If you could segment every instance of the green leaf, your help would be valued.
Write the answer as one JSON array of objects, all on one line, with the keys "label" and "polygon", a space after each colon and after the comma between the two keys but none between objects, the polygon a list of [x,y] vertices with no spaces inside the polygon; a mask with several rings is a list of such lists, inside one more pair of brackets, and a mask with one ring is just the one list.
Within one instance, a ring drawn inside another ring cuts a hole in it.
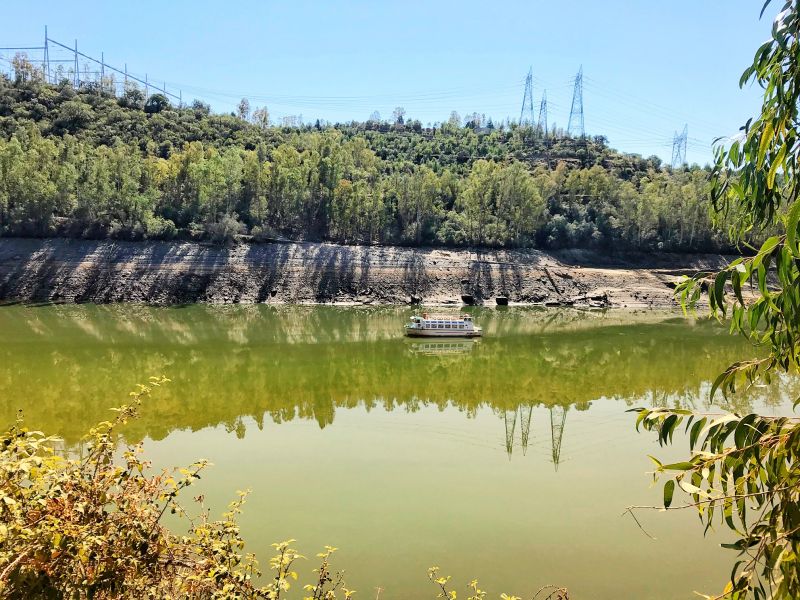
[{"label": "green leaf", "polygon": [[768,173],[767,178],[767,185],[768,189],[772,189],[774,186],[774,182],[777,170],[783,166],[783,162],[785,158],[787,147],[786,143],[781,147],[777,155],[773,160]]},{"label": "green leaf", "polygon": [[734,437],[735,444],[737,448],[741,448],[745,446],[750,436],[754,431],[752,424],[756,418],[756,414],[749,414],[740,421],[735,428]]},{"label": "green leaf", "polygon": [[768,121],[765,126],[762,132],[758,150],[757,161],[757,166],[760,168],[763,164],[766,152],[773,140],[774,128],[771,121]]},{"label": "green leaf", "polygon": [[704,417],[699,420],[692,426],[690,434],[690,450],[693,450],[695,446],[700,432],[703,429],[708,419]]},{"label": "green leaf", "polygon": [[[763,259],[764,255],[769,254],[780,242],[780,236],[773,236],[764,241],[758,253],[760,256],[761,260],[758,260],[759,265]],[[757,259],[760,257],[755,257]]]},{"label": "green leaf", "polygon": [[686,461],[680,462],[668,464],[661,467],[664,470],[674,470],[687,471],[692,469],[695,467],[691,462]]},{"label": "green leaf", "polygon": [[786,228],[787,244],[794,256],[800,256],[800,251],[798,251],[796,239],[798,224],[800,221],[800,200],[796,200],[792,206],[788,214]]},{"label": "green leaf", "polygon": [[[717,376],[711,387],[709,396],[712,402],[716,392],[729,376],[728,370]],[[723,396],[724,394],[724,387],[723,389]]]},{"label": "green leaf", "polygon": [[731,274],[731,280],[735,296],[739,302],[743,305],[744,301],[742,294],[741,287],[741,280],[742,276],[738,271]]},{"label": "green leaf", "polygon": [[716,276],[714,284],[714,297],[717,306],[724,315],[726,311],[725,305],[724,292],[725,284],[729,275],[727,271],[721,271]]},{"label": "green leaf", "polygon": [[672,502],[674,492],[675,488],[675,480],[668,480],[664,486],[664,507],[669,508]]}]

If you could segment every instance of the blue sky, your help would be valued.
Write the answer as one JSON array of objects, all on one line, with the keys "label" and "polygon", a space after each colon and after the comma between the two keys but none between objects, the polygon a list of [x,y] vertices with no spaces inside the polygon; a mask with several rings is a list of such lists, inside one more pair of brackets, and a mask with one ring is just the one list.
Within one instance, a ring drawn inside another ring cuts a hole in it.
[{"label": "blue sky", "polygon": [[0,33],[0,46],[41,45],[45,24],[52,38],[71,45],[77,37],[79,50],[113,64],[167,85],[168,91],[182,90],[184,101],[200,97],[218,111],[231,111],[244,95],[255,106],[266,105],[274,117],[302,114],[304,120],[364,120],[376,109],[387,119],[396,105],[425,124],[447,119],[451,111],[484,113],[497,121],[519,118],[526,72],[533,67],[536,108],[543,89],[547,89],[549,122],[566,127],[573,89],[572,80],[581,64],[584,72],[584,109],[587,134],[605,134],[615,148],[670,160],[673,133],[689,124],[688,160],[702,164],[711,160],[711,140],[734,132],[759,107],[759,89],[738,89],[738,78],[760,43],[767,39],[777,4],[759,22],[760,0],[674,0],[668,3],[643,0],[450,2],[446,1],[367,2],[177,1],[97,2],[40,0],[4,4]]}]

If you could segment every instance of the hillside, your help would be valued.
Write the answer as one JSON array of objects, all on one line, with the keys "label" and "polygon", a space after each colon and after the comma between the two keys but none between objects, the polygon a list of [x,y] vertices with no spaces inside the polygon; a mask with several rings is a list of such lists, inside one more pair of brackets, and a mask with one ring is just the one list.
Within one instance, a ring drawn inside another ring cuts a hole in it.
[{"label": "hillside", "polygon": [[477,127],[454,120],[426,128],[419,121],[304,125],[297,127],[270,126],[266,110],[238,116],[213,114],[202,102],[176,109],[161,94],[148,97],[132,86],[119,98],[95,86],[76,90],[67,81],[56,87],[42,83],[22,64],[14,77],[0,76],[0,234],[7,236],[55,236],[83,238],[228,240],[237,236],[409,246],[579,248],[613,250],[717,251],[730,249],[725,237],[711,227],[706,194],[708,171],[697,167],[674,170],[664,167],[656,157],[646,159],[612,150],[602,137],[573,139],[556,130],[547,132],[514,125]]}]

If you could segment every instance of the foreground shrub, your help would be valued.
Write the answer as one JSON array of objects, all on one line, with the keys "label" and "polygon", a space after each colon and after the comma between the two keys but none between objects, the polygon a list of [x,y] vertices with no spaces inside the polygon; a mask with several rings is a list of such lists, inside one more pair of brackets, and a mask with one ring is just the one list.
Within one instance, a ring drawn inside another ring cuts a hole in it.
[{"label": "foreground shrub", "polygon": [[[23,427],[22,420],[0,437],[0,596],[7,598],[279,598],[297,577],[291,566],[301,556],[289,546],[293,540],[274,545],[276,552],[269,565],[274,574],[267,585],[259,587],[253,582],[261,575],[255,556],[243,553],[244,545],[237,519],[247,494],[242,491],[220,520],[209,520],[209,512],[202,507],[202,497],[194,498],[201,506],[198,517],[190,517],[179,502],[180,493],[197,480],[208,463],[201,461],[188,467],[150,475],[150,464],[143,460],[141,445],[129,446],[118,452],[118,429],[136,414],[143,395],[167,381],[161,377],[132,394],[132,402],[116,410],[116,419],[101,423],[89,431],[80,457],[57,451],[59,439]],[[335,598],[337,593],[350,597],[340,574],[331,574],[329,563],[334,547],[321,554],[316,583],[305,586],[313,598]],[[162,521],[167,511],[189,521],[187,535],[176,535],[165,528]]]}]

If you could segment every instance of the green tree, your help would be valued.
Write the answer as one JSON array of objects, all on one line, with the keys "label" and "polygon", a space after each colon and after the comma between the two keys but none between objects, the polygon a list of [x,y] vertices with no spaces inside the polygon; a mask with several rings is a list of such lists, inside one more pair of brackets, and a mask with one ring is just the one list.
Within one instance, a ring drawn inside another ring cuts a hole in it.
[{"label": "green tree", "polygon": [[515,162],[508,166],[501,168],[498,173],[498,179],[497,216],[504,232],[502,239],[498,236],[497,241],[503,245],[511,244],[519,246],[523,246],[531,242],[536,228],[544,210],[544,204],[531,176],[521,163]]},{"label": "green tree", "polygon": [[267,193],[271,164],[261,160],[257,151],[245,151],[243,156],[242,173],[242,199],[252,223],[261,226],[265,223],[267,212]]},{"label": "green tree", "polygon": [[270,123],[270,117],[268,109],[265,105],[264,107],[256,108],[252,113],[252,120],[255,125],[261,129],[265,130],[269,127]]},{"label": "green tree", "polygon": [[495,174],[497,167],[495,163],[483,160],[475,163],[465,183],[464,189],[456,205],[458,210],[463,213],[468,230],[467,237],[471,244],[481,246],[486,242],[487,226],[493,214],[496,201],[497,191]]},{"label": "green tree", "polygon": [[424,166],[414,169],[400,177],[397,190],[398,196],[398,214],[401,225],[403,240],[412,241],[417,245],[430,238],[429,231],[436,228],[436,221],[440,214],[440,204],[438,194],[438,177],[429,167]]},{"label": "green tree", "polygon": [[[281,144],[272,153],[268,187],[268,210],[270,225],[284,231],[290,231],[304,222],[312,221],[316,211],[309,206],[308,198],[310,197],[308,183],[304,175],[304,168],[302,156],[295,148],[287,144]],[[306,219],[300,220],[304,214]]]},{"label": "green tree", "polygon": [[53,124],[55,128],[60,130],[65,133],[75,133],[89,126],[92,122],[93,116],[91,106],[86,103],[79,100],[72,100],[64,103],[61,108]]},{"label": "green tree", "polygon": [[[726,148],[719,148],[711,184],[711,198],[736,239],[771,230],[779,231],[762,243],[753,256],[740,258],[718,273],[698,275],[683,282],[677,289],[685,305],[694,305],[701,296],[701,282],[709,281],[708,297],[712,314],[721,320],[729,316],[731,330],[768,349],[765,356],[733,363],[712,385],[711,393],[730,394],[763,380],[768,383],[775,372],[800,367],[800,249],[798,245],[798,223],[800,219],[798,136],[798,101],[800,97],[800,16],[796,2],[786,0],[774,22],[771,38],[756,51],[753,64],[744,71],[740,84],[756,81],[764,90],[761,113],[743,127],[741,135]],[[697,448],[689,460],[670,464],[656,463],[655,475],[669,475],[664,487],[664,507],[697,510],[707,529],[717,522],[736,538],[723,546],[737,553],[729,582],[718,598],[792,599],[800,597],[800,422],[796,417],[727,414],[715,416],[695,415],[683,410],[639,409],[637,425],[658,432],[660,444],[669,444],[681,424],[689,434],[690,449]],[[681,490],[690,497],[689,503],[673,507],[675,490]]]},{"label": "green tree", "polygon": [[[29,198],[9,197],[8,184],[3,194],[2,234],[11,235],[173,236],[179,229],[196,236],[209,235],[208,227],[225,219],[227,231],[245,226],[279,230],[292,238],[343,240],[378,240],[389,243],[505,246],[582,247],[729,251],[733,244],[710,228],[706,187],[709,173],[703,169],[663,170],[659,160],[614,152],[603,137],[583,138],[579,143],[558,131],[545,143],[533,128],[496,126],[488,135],[463,126],[458,114],[438,127],[427,127],[396,112],[394,120],[306,127],[295,117],[282,128],[271,128],[266,108],[232,114],[214,114],[208,105],[195,101],[191,107],[171,107],[162,93],[148,99],[131,83],[117,100],[86,87],[75,89],[66,79],[57,85],[0,74],[0,140],[23,139],[32,122],[64,163],[40,170],[36,152],[25,152],[23,160],[34,162],[14,170],[30,170],[55,185],[33,189]],[[334,220],[341,217],[343,205],[355,209],[360,217],[342,229]],[[125,149],[130,156],[118,156],[101,149]],[[540,162],[547,155],[558,158],[554,165]],[[484,175],[488,188],[477,185]],[[535,188],[528,190],[528,172]],[[470,115],[473,124],[483,116]]]},{"label": "green tree", "polygon": [[240,119],[244,120],[248,120],[250,118],[251,110],[250,104],[248,98],[242,98],[237,107],[237,115]]},{"label": "green tree", "polygon": [[144,112],[152,114],[161,112],[169,108],[170,104],[168,98],[162,94],[153,94],[148,98],[144,104]]}]

